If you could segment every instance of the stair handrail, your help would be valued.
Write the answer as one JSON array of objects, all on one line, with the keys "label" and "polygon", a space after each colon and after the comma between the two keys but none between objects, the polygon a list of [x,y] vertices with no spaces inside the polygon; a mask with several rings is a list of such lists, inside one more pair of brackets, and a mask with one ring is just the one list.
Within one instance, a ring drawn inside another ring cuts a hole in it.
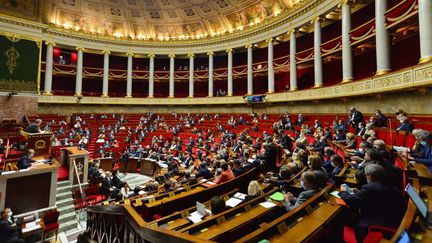
[{"label": "stair handrail", "polygon": [[83,192],[82,187],[79,175],[77,166],[75,160],[72,160],[73,168],[74,166],[75,176],[76,176],[79,188],[81,195]]}]

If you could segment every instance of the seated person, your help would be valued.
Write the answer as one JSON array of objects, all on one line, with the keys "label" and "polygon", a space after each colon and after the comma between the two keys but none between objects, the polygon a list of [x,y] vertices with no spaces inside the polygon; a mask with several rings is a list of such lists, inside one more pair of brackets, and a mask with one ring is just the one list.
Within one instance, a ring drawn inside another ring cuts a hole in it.
[{"label": "seated person", "polygon": [[20,229],[14,222],[12,216],[12,212],[10,208],[5,208],[5,209],[1,211],[0,226],[0,242],[9,243],[24,243],[24,240],[20,239]]},{"label": "seated person", "polygon": [[386,182],[386,171],[382,166],[375,164],[370,164],[365,167],[365,172],[367,180],[367,184],[363,185],[360,190],[353,188],[351,193],[347,192],[347,187],[341,186],[339,195],[351,209],[355,210],[355,214],[358,215],[355,225],[355,230],[357,242],[362,242],[367,234],[370,225],[378,225],[388,227],[397,228],[405,211],[402,197],[400,191],[395,188]]},{"label": "seated person", "polygon": [[5,153],[6,149],[6,145],[5,147],[3,139],[0,139],[0,154],[1,154]]},{"label": "seated person", "polygon": [[107,199],[112,198],[116,198],[119,194],[119,189],[115,188],[113,184],[112,185],[112,181],[110,178],[110,173],[108,172],[106,173],[102,173],[101,176],[102,180],[101,191],[107,198]]},{"label": "seated person", "polygon": [[329,179],[326,171],[322,166],[322,162],[319,156],[311,155],[310,157],[309,155],[309,160],[308,164],[310,168],[309,172],[310,171],[313,172],[316,176],[317,183],[320,188],[321,188],[325,187]]},{"label": "seated person", "polygon": [[331,164],[334,169],[332,171],[329,175],[329,179],[332,183],[336,185],[340,185],[341,182],[340,179],[343,179],[336,176],[340,173],[344,166],[344,162],[342,157],[337,154],[333,154],[330,158]]},{"label": "seated person", "polygon": [[122,188],[124,188],[125,192],[125,194],[128,194],[128,189],[131,190],[133,189],[128,185],[128,183],[127,182],[123,182],[120,178],[118,174],[118,170],[114,170],[112,174],[112,185],[116,188],[120,190]]},{"label": "seated person", "polygon": [[25,155],[23,155],[17,163],[17,167],[19,170],[24,169],[26,169],[32,166],[32,163],[36,162],[31,158],[33,157],[35,153],[33,149],[28,149]]},{"label": "seated person", "polygon": [[221,213],[226,210],[226,204],[224,200],[219,196],[215,196],[211,198],[210,207],[211,207],[211,211],[212,215],[216,215],[220,213]]},{"label": "seated person", "polygon": [[40,119],[36,119],[35,122],[27,126],[24,130],[25,132],[30,133],[39,133],[41,132],[40,125],[42,124],[42,120]]},{"label": "seated person", "polygon": [[88,170],[89,179],[94,182],[101,178],[101,173],[99,169],[100,167],[100,162],[96,162],[95,164],[94,162],[92,166],[91,164]]},{"label": "seated person", "polygon": [[423,145],[425,148],[424,155],[420,157],[421,156],[418,157],[414,155],[409,155],[408,158],[410,161],[414,161],[414,163],[421,163],[428,167],[429,171],[431,171],[432,173],[432,134],[429,134],[425,140],[426,144],[425,142]]},{"label": "seated person", "polygon": [[234,178],[234,175],[231,169],[229,169],[228,163],[223,163],[221,166],[222,170],[221,174],[215,179],[214,183],[219,184],[223,183],[230,180]]},{"label": "seated person", "polygon": [[302,174],[300,182],[302,187],[304,191],[300,193],[298,197],[294,197],[294,195],[290,193],[285,194],[285,199],[283,203],[287,211],[290,211],[298,207],[306,201],[312,197],[320,191],[319,185],[318,185],[315,173],[314,173],[310,171],[307,171]]},{"label": "seated person", "polygon": [[243,168],[241,163],[240,160],[235,159],[233,163],[233,167],[234,167],[232,171],[233,171],[234,176],[236,177],[240,175],[245,172],[244,168]]},{"label": "seated person", "polygon": [[205,163],[201,163],[199,166],[199,169],[197,173],[196,174],[196,178],[201,178],[201,177],[205,179],[209,179],[213,177],[213,176],[210,171],[207,167]]},{"label": "seated person", "polygon": [[253,199],[264,194],[264,193],[260,185],[256,180],[253,180],[249,183],[248,188],[248,193],[243,202],[245,202]]}]

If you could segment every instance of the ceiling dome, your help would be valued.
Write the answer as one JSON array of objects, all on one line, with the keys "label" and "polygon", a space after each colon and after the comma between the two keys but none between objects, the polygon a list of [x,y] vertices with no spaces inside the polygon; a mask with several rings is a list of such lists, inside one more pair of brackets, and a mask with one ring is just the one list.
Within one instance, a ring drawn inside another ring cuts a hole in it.
[{"label": "ceiling dome", "polygon": [[282,12],[290,10],[303,2],[311,2],[307,0],[215,0],[211,1],[203,0],[45,0],[37,1],[39,5],[35,6],[33,0],[0,0],[1,4],[0,11],[4,13],[37,20],[43,23],[50,24],[63,28],[95,34],[127,38],[149,40],[177,40],[209,38],[242,31],[266,21],[271,18],[277,18]]}]

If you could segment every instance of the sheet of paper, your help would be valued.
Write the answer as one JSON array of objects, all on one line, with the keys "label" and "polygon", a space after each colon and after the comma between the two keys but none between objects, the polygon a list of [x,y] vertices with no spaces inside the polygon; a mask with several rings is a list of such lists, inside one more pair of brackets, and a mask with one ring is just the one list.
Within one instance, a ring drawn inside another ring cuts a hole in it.
[{"label": "sheet of paper", "polygon": [[243,200],[245,199],[247,195],[239,192],[238,192],[233,196],[236,198]]},{"label": "sheet of paper", "polygon": [[232,197],[234,198],[231,198],[225,202],[227,204],[225,205],[232,208],[235,207],[242,202],[242,200]]},{"label": "sheet of paper", "polygon": [[30,227],[23,228],[22,231],[24,233],[29,232],[40,228],[42,227],[38,224]]},{"label": "sheet of paper", "polygon": [[34,221],[32,222],[26,223],[25,227],[26,226],[27,227],[31,227],[36,225],[36,222]]},{"label": "sheet of paper", "polygon": [[339,198],[341,197],[337,194],[340,192],[336,191],[332,191],[330,194],[337,198]]},{"label": "sheet of paper", "polygon": [[264,202],[263,202],[258,205],[260,205],[264,207],[265,208],[271,208],[277,205],[271,202],[266,202],[268,201]]},{"label": "sheet of paper", "polygon": [[203,220],[199,217],[195,215],[192,215],[192,214],[186,218],[191,221],[193,223],[197,223]]}]

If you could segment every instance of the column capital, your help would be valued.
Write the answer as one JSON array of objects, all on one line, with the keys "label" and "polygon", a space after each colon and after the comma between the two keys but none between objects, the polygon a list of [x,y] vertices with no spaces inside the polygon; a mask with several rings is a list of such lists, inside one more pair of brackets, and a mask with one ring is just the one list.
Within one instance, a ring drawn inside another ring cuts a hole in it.
[{"label": "column capital", "polygon": [[319,16],[317,17],[316,17],[313,19],[311,21],[312,24],[319,22],[321,22],[325,19]]},{"label": "column capital", "polygon": [[175,54],[169,54],[168,57],[173,58],[175,58]]},{"label": "column capital", "polygon": [[155,54],[151,53],[147,55],[149,58],[154,58],[157,56]]},{"label": "column capital", "polygon": [[103,50],[102,53],[104,54],[108,54],[109,55],[112,53],[108,50]]},{"label": "column capital", "polygon": [[84,51],[86,49],[82,47],[76,47],[76,50],[79,51]]},{"label": "column capital", "polygon": [[354,0],[340,0],[337,7],[340,8],[345,5],[348,4],[354,3],[356,1]]},{"label": "column capital", "polygon": [[186,55],[190,58],[191,57],[195,57],[195,54],[193,53],[189,53]]},{"label": "column capital", "polygon": [[50,46],[56,46],[56,43],[48,41],[47,42],[46,40],[45,45]]},{"label": "column capital", "polygon": [[295,34],[299,33],[298,32],[298,30],[294,29],[292,29],[288,31],[287,34],[290,35],[294,33]]},{"label": "column capital", "polygon": [[266,38],[266,43],[270,43],[274,41],[274,38],[268,38],[267,40]]},{"label": "column capital", "polygon": [[230,48],[225,51],[228,53],[232,53],[234,51],[233,48]]},{"label": "column capital", "polygon": [[214,52],[212,51],[210,51],[208,52],[207,53],[208,56],[213,56],[214,54]]},{"label": "column capital", "polygon": [[253,47],[253,45],[252,44],[248,44],[244,47],[248,49]]},{"label": "column capital", "polygon": [[136,54],[129,52],[128,53],[127,51],[126,56],[132,56],[132,57]]}]

